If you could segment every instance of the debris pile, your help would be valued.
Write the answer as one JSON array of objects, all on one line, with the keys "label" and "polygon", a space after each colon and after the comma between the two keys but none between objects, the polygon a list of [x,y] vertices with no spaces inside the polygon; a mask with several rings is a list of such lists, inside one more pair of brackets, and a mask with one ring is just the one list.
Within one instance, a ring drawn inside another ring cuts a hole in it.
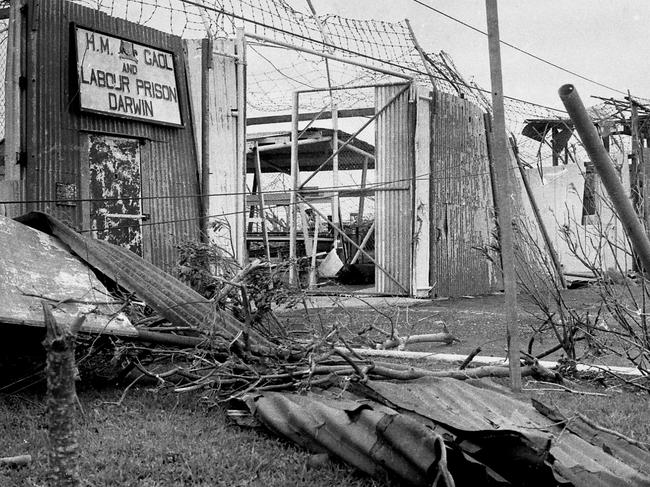
[{"label": "debris pile", "polygon": [[[58,220],[42,213],[31,213],[11,223],[40,241],[56,241],[58,250],[70,248],[77,266],[83,264],[95,290],[102,281],[102,301],[89,299],[87,293],[69,296],[61,289],[12,288],[12,293],[34,299],[54,304],[56,314],[66,304],[90,304],[91,310],[78,310],[75,314],[95,314],[108,301],[112,307],[102,329],[81,327],[81,334],[113,334],[115,346],[111,360],[124,366],[123,374],[132,373],[132,385],[145,377],[179,393],[201,390],[203,399],[213,404],[228,404],[229,414],[240,423],[262,425],[325,458],[329,455],[344,460],[370,474],[397,478],[411,485],[650,485],[650,451],[611,432],[594,433],[593,425],[578,418],[565,418],[548,406],[526,404],[495,385],[478,378],[507,376],[508,369],[499,365],[439,371],[373,360],[356,349],[362,342],[377,348],[403,348],[406,344],[421,341],[455,341],[443,323],[440,334],[400,336],[392,322],[389,332],[373,325],[360,332],[355,343],[334,324],[321,322],[319,334],[281,324],[271,311],[272,304],[300,304],[302,296],[285,287],[282,268],[255,261],[243,269],[224,261],[211,262],[221,269],[208,275],[217,282],[201,283],[197,291],[125,249],[78,234]],[[546,381],[561,381],[560,375],[546,369],[530,356],[521,372]],[[94,339],[84,355],[93,354]],[[129,326],[110,326],[117,319]],[[187,271],[192,259],[183,261]],[[36,321],[24,323],[38,327]]]}]

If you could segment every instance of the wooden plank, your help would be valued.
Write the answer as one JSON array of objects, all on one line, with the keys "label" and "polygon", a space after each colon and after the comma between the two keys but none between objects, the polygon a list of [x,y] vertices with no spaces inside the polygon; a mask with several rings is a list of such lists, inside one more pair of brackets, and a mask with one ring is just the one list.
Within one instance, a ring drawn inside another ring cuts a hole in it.
[{"label": "wooden plank", "polygon": [[431,122],[429,98],[418,96],[422,94],[428,95],[428,88],[419,87],[416,108],[415,145],[414,198],[414,218],[412,262],[411,294],[417,297],[428,297],[431,290],[429,278],[430,217],[429,195],[430,189],[429,179],[430,153],[430,126]]},{"label": "wooden plank", "polygon": [[234,217],[235,225],[234,247],[239,264],[243,266],[247,260],[245,232],[245,205],[244,200],[246,192],[246,89],[247,43],[243,28],[239,27],[236,32],[235,46],[236,64],[235,84],[236,94],[236,115],[237,119],[236,130],[236,143],[237,147],[236,158],[236,192],[240,194],[235,200],[235,213]]},{"label": "wooden plank", "polygon": [[270,248],[266,223],[265,206],[264,193],[262,185],[260,154],[256,144],[255,153],[255,160],[256,164],[255,169],[255,174],[258,181],[259,209],[265,252],[267,261],[270,265],[271,260],[270,253]]},{"label": "wooden plank", "polygon": [[[284,114],[282,115],[277,115],[254,117],[249,118],[245,121],[247,126],[260,125],[278,123],[286,123],[291,122],[291,114]],[[370,117],[375,114],[375,107],[370,107],[368,108],[346,109],[338,110],[338,118]],[[320,113],[318,112],[310,112],[308,113],[302,113],[298,115],[298,121],[310,121]],[[324,111],[319,115],[319,120],[332,119],[332,111]]]}]

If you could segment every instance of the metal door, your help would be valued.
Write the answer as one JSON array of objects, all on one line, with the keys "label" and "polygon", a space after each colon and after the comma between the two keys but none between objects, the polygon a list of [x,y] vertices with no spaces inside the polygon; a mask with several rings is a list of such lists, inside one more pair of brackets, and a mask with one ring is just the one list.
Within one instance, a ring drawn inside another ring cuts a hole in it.
[{"label": "metal door", "polygon": [[98,135],[89,135],[89,172],[90,224],[94,237],[127,248],[138,255],[142,255],[142,220],[146,217],[142,214],[141,189],[141,164],[140,141],[135,139]]}]

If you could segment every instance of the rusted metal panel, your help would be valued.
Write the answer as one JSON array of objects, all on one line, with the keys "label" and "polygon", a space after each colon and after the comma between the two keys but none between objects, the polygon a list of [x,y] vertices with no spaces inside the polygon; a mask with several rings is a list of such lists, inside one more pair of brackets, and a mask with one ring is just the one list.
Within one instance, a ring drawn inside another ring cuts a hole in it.
[{"label": "rusted metal panel", "polygon": [[[376,184],[384,190],[375,193],[376,208],[375,213],[376,222],[375,253],[376,262],[391,275],[392,279],[377,267],[375,271],[376,292],[394,294],[405,294],[411,290],[411,264],[413,233],[413,195],[412,180],[414,176],[414,111],[409,99],[410,94],[408,90],[401,95],[377,118],[376,129]],[[375,89],[376,107],[378,111],[391,100],[404,86],[382,86]],[[395,189],[403,188],[404,184],[409,184],[409,189]],[[396,190],[384,191],[392,188]]]},{"label": "rusted metal panel", "polygon": [[438,452],[443,448],[443,439],[424,425],[389,409],[354,401],[328,400],[315,394],[304,395],[268,392],[261,394],[252,394],[244,398],[251,412],[267,427],[290,440],[315,453],[327,452],[343,460],[370,475],[383,478],[388,474],[403,481],[405,485],[415,486],[448,485],[441,482],[434,482],[439,470]]},{"label": "rusted metal panel", "polygon": [[[221,310],[210,301],[171,275],[124,248],[76,232],[59,220],[46,214],[38,212],[32,212],[16,219],[24,224],[43,231],[56,237],[69,246],[75,254],[90,266],[100,272],[115,283],[140,297],[158,313],[173,324],[212,331],[215,339],[221,339],[227,344],[236,341],[242,342],[242,323],[238,321],[227,311]],[[250,343],[259,346],[268,346],[269,342],[255,331],[249,330]]]},{"label": "rusted metal panel", "polygon": [[77,258],[70,253],[69,249],[56,238],[5,217],[0,218],[0,266],[0,323],[45,327],[41,302],[47,302],[58,305],[52,311],[58,322],[71,325],[77,315],[86,315],[81,331],[113,334],[123,336],[137,336],[137,331],[123,313],[119,312],[121,303],[112,299],[106,289],[99,281],[93,272]]},{"label": "rusted metal panel", "polygon": [[[545,462],[552,468],[559,485],[572,485],[577,487],[608,486],[650,486],[650,453],[637,446],[610,435],[591,432],[583,424],[561,421],[541,413],[530,404],[515,398],[504,389],[490,382],[476,380],[464,381],[442,378],[426,378],[403,384],[373,381],[368,383],[373,399],[425,421],[429,421],[435,432],[439,426],[457,436],[458,440],[467,439],[474,445],[472,454],[511,481],[515,468],[520,468],[513,455],[523,461],[522,452],[506,448],[510,438],[517,436],[527,439],[528,444],[549,454]],[[526,480],[525,485],[556,485],[556,483],[540,483],[540,469],[531,477],[531,469],[519,472]],[[499,436],[506,441],[499,444]],[[512,485],[522,485],[516,481]]]},{"label": "rusted metal panel", "polygon": [[[392,475],[408,485],[452,485],[433,481],[439,470],[447,470],[456,485],[525,486],[535,487],[558,486],[588,487],[595,486],[646,486],[650,480],[650,452],[615,435],[596,430],[581,420],[567,419],[540,404],[532,405],[515,397],[503,388],[489,381],[470,380],[464,381],[448,378],[427,378],[406,382],[370,381],[351,384],[346,391],[331,390],[305,395],[268,392],[244,396],[244,402],[256,418],[273,431],[316,453],[327,452],[372,475]],[[242,417],[238,410],[232,417]]]},{"label": "rusted metal panel", "polygon": [[[27,89],[26,93],[27,115],[26,147],[27,153],[26,182],[28,200],[37,202],[30,203],[28,209],[38,209],[55,215],[79,229],[88,218],[83,212],[89,208],[85,205],[56,205],[56,184],[77,185],[78,194],[84,194],[89,173],[82,165],[88,163],[87,152],[88,136],[98,134],[138,139],[142,145],[142,195],[152,219],[143,224],[143,246],[152,252],[146,257],[157,265],[171,271],[176,261],[175,246],[183,240],[199,238],[199,186],[195,149],[190,116],[182,42],[180,38],[132,23],[62,0],[53,0],[46,2],[30,1],[28,5]],[[178,128],[79,112],[73,30],[71,26],[73,22],[81,26],[125,38],[142,44],[174,52],[181,112],[184,127]]]},{"label": "rusted metal panel", "polygon": [[430,280],[434,287],[433,293],[438,296],[454,296],[484,294],[498,290],[497,271],[479,250],[492,242],[492,234],[495,227],[493,217],[493,203],[486,131],[482,110],[471,102],[446,93],[435,92],[431,117],[430,206],[431,210]]}]

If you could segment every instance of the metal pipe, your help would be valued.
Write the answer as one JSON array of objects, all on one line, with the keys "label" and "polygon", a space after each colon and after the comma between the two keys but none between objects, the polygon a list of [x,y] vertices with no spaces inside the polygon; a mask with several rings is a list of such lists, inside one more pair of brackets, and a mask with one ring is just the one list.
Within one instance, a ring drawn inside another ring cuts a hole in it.
[{"label": "metal pipe", "polygon": [[246,37],[254,39],[259,41],[266,42],[294,50],[303,52],[340,62],[353,65],[378,72],[392,76],[405,79],[412,81],[414,77],[395,71],[352,60],[353,59],[338,57],[337,56],[307,48],[297,45],[279,41],[275,39],[260,35],[251,33],[246,33]]},{"label": "metal pipe", "polygon": [[566,84],[559,89],[559,95],[569,115],[592,162],[602,181],[635,252],[639,259],[646,274],[650,271],[650,242],[638,217],[619,179],[618,173],[614,167],[608,154],[603,145],[602,140],[587,112],[574,85]]},{"label": "metal pipe", "polygon": [[299,146],[298,145],[298,131],[299,93],[294,92],[292,106],[291,147],[291,184],[289,214],[289,231],[290,235],[289,250],[290,267],[289,270],[289,281],[291,285],[296,284],[298,278],[296,262],[297,231],[296,206],[296,193],[298,189],[299,174],[298,155]]},{"label": "metal pipe", "polygon": [[392,86],[403,85],[405,81],[400,81],[396,82],[374,83],[355,85],[340,85],[329,87],[318,87],[302,89],[297,90],[298,92],[303,93],[310,93],[326,91],[337,91],[344,90],[363,89],[368,88],[387,87]]}]

